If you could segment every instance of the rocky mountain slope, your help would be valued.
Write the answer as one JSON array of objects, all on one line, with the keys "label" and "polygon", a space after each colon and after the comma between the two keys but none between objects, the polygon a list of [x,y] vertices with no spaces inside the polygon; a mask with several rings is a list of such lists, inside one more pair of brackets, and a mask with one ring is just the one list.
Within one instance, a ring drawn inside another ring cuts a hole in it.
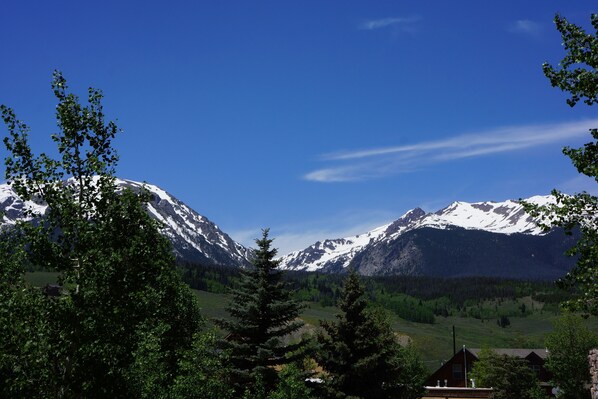
[{"label": "rocky mountain slope", "polygon": [[[437,212],[427,213],[419,208],[415,208],[394,221],[357,236],[319,241],[303,250],[293,252],[281,258],[283,268],[291,270],[318,271],[331,273],[345,272],[349,265],[365,275],[426,275],[447,277],[466,276],[494,276],[516,278],[557,279],[571,269],[573,260],[562,255],[576,237],[566,236],[560,231],[542,232],[517,201],[508,200],[503,202],[481,202],[477,203],[455,202]],[[212,222],[157,186],[118,178],[117,185],[138,190],[144,185],[152,195],[148,207],[149,214],[163,224],[162,232],[169,238],[178,259],[199,264],[215,264],[242,267],[249,265],[251,250],[233,240]],[[43,213],[47,207],[42,203],[23,203],[7,184],[0,184],[0,210],[3,224],[11,224],[24,217],[24,207],[32,207]],[[531,203],[543,204],[553,200],[550,196],[528,198]]]},{"label": "rocky mountain slope", "polygon": [[[296,251],[282,257],[282,267],[286,269],[331,272],[341,272],[349,266],[356,268],[359,273],[366,275],[387,275],[391,274],[443,276],[450,277],[475,275],[526,278],[553,279],[563,276],[572,266],[573,260],[562,255],[573,243],[574,237],[566,236],[560,231],[543,232],[517,201],[508,200],[503,202],[481,202],[477,203],[455,202],[437,212],[427,213],[419,208],[411,210],[393,222],[357,236],[320,241],[301,251]],[[537,196],[527,199],[531,203],[543,204],[553,201],[551,196]]]},{"label": "rocky mountain slope", "polygon": [[[168,237],[173,244],[174,252],[178,259],[190,262],[205,264],[215,264],[242,267],[249,265],[248,259],[251,253],[249,249],[234,241],[216,225],[204,216],[199,214],[179,200],[158,187],[154,185],[122,179],[116,179],[119,187],[128,187],[134,190],[138,190],[144,187],[151,193],[151,199],[148,205],[148,213],[163,224],[162,232]],[[16,220],[23,218],[25,207],[32,207],[43,214],[47,208],[44,203],[22,202],[8,184],[0,184],[0,211],[3,215],[2,224],[14,224]]]}]

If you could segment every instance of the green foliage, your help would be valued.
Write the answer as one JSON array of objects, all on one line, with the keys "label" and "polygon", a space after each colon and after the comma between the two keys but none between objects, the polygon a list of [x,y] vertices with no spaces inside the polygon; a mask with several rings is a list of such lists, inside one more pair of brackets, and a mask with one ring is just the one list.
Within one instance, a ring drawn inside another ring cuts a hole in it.
[{"label": "green foliage", "polygon": [[501,328],[505,328],[507,327],[511,324],[509,318],[505,316],[501,316],[497,321],[497,323]]},{"label": "green foliage", "polygon": [[232,319],[227,320],[221,319],[216,322],[229,333],[228,337],[223,343],[225,348],[229,350],[233,379],[239,394],[242,386],[257,396],[255,389],[261,383],[266,393],[271,392],[277,384],[278,377],[274,366],[291,363],[295,359],[291,354],[301,348],[302,343],[285,344],[283,339],[301,328],[303,324],[298,318],[302,306],[291,298],[291,294],[282,278],[282,272],[277,269],[279,262],[275,260],[276,249],[271,248],[272,239],[268,239],[268,231],[266,228],[261,239],[256,240],[257,248],[253,262],[253,268],[243,270],[238,284],[232,291],[232,299],[227,309]]},{"label": "green foliage", "polygon": [[469,374],[470,379],[474,380],[476,387],[493,387],[493,378],[497,372],[496,368],[499,366],[498,361],[499,357],[496,353],[487,347],[485,347],[478,353],[478,360],[474,364],[472,370]]},{"label": "green foliage", "polygon": [[[566,253],[570,256],[577,256],[576,266],[563,278],[556,282],[563,289],[575,288],[580,293],[562,303],[567,310],[580,311],[587,315],[598,315],[598,269],[596,265],[598,261],[598,233],[597,229],[598,223],[598,197],[585,193],[579,193],[572,196],[553,190],[552,194],[556,197],[556,204],[540,207],[527,205],[528,211],[534,216],[545,217],[540,225],[547,230],[554,226],[563,227],[570,232],[578,228],[581,232],[579,241]],[[598,132],[594,132],[594,136],[598,140]],[[596,160],[591,162],[598,164],[598,155]]]},{"label": "green foliage", "polygon": [[182,279],[194,289],[216,293],[228,293],[228,287],[233,286],[238,281],[240,273],[238,268],[234,267],[205,264],[198,264],[184,262],[177,264],[182,271]]},{"label": "green foliage", "polygon": [[141,398],[158,398],[166,396],[166,383],[167,371],[164,364],[164,355],[161,350],[161,337],[167,329],[167,324],[160,323],[155,326],[146,326],[137,330],[137,345],[132,354],[133,360],[126,373],[126,378],[133,389]]},{"label": "green foliage", "polygon": [[376,296],[376,303],[380,304],[385,308],[392,311],[405,320],[421,323],[433,324],[435,319],[433,310],[429,307],[424,305],[421,300],[405,295],[380,294]]},{"label": "green foliage", "polygon": [[401,367],[401,372],[398,380],[398,384],[401,388],[401,392],[398,398],[405,399],[417,399],[421,397],[423,393],[423,387],[429,372],[422,361],[419,353],[415,347],[411,344],[401,348],[399,352],[398,360]]},{"label": "green foliage", "polygon": [[542,392],[539,388],[539,383],[536,376],[529,366],[526,360],[515,357],[504,355],[499,355],[489,349],[483,349],[479,354],[479,360],[474,363],[472,371],[468,376],[474,380],[477,387],[492,387],[494,390],[491,396],[492,399],[510,399],[514,398],[525,399],[537,399]]},{"label": "green foliage", "polygon": [[312,390],[306,385],[305,378],[305,372],[295,364],[289,364],[280,372],[280,381],[276,389],[268,397],[268,399],[310,399],[315,397],[312,394]]},{"label": "green foliage", "polygon": [[[328,374],[326,385],[328,393],[331,397],[392,398],[399,398],[414,387],[404,387],[400,382],[409,381],[418,381],[418,376],[402,374],[403,360],[413,361],[412,353],[406,353],[402,360],[402,350],[384,314],[376,310],[368,309],[368,302],[364,295],[364,289],[357,275],[353,272],[346,278],[338,306],[343,313],[337,315],[337,322],[321,322],[322,330],[317,336],[320,347],[316,354],[316,360]],[[421,371],[416,365],[412,365],[410,371]]]},{"label": "green foliage", "polygon": [[586,382],[590,380],[587,357],[590,349],[598,346],[598,335],[583,325],[581,318],[570,313],[566,313],[554,322],[554,330],[546,337],[546,345],[549,355],[546,367],[553,375],[553,385],[558,386],[560,391],[558,398],[569,399],[586,398],[590,392],[585,387]]},{"label": "green foliage", "polygon": [[[560,289],[551,282],[514,280],[484,277],[453,278],[449,279],[423,276],[394,276],[372,277],[362,276],[366,295],[375,304],[383,307],[405,320],[414,322],[431,324],[437,321],[437,316],[446,317],[456,315],[484,320],[496,319],[502,316],[513,317],[528,317],[542,309],[572,298],[575,293]],[[293,290],[293,297],[297,300],[305,302],[314,302],[322,306],[333,306],[337,301],[341,291],[343,275],[299,272],[286,272],[283,278]],[[196,289],[216,293],[223,293],[227,287],[235,285],[239,278],[239,270],[231,267],[193,264],[182,264],[184,281]],[[536,309],[530,301],[541,302]]]},{"label": "green foliage", "polygon": [[[362,276],[366,296],[375,304],[383,307],[403,319],[418,323],[439,323],[438,317],[446,318],[452,316],[478,319],[482,321],[499,319],[503,316],[511,318],[524,317],[535,317],[543,312],[558,313],[558,304],[575,296],[575,290],[564,290],[547,281],[531,281],[484,277],[450,278],[452,279],[423,276],[392,276],[372,277]],[[341,290],[343,275],[299,272],[286,272],[283,278],[293,289],[295,299],[306,302],[314,302],[324,307],[335,305]],[[239,270],[235,268],[209,265],[182,264],[184,280],[193,288],[221,294],[225,287],[233,285],[238,281]]]},{"label": "green foliage", "polygon": [[207,333],[203,334],[197,334],[194,338],[193,346],[189,350],[185,351],[179,362],[179,373],[175,380],[171,395],[172,398],[195,398],[199,399],[210,398],[228,399],[233,397],[233,390],[229,382],[229,370],[227,353],[216,350],[217,344],[216,336],[212,333]]},{"label": "green foliage", "polygon": [[315,399],[315,396],[312,396],[312,390],[306,385],[305,373],[302,369],[292,362],[284,367],[279,376],[279,381],[277,385],[273,390],[269,390],[261,375],[257,376],[255,382],[245,388],[242,399]]},{"label": "green foliage", "polygon": [[26,256],[17,237],[11,236],[0,232],[0,306],[0,365],[0,397],[41,397],[40,393],[42,389],[48,389],[51,384],[50,374],[47,368],[50,352],[50,343],[46,332],[48,328],[48,313],[49,309],[40,290],[29,287],[23,279],[23,272]]},{"label": "green foliage", "polygon": [[[569,196],[555,190],[553,194],[558,202],[554,205],[539,207],[527,204],[528,211],[533,215],[543,217],[541,225],[546,229],[556,226],[563,227],[569,233],[575,229],[581,230],[581,237],[575,246],[567,253],[572,256],[578,255],[576,267],[558,283],[565,287],[578,287],[582,295],[577,298],[564,302],[565,308],[582,311],[587,314],[598,315],[598,226],[598,198],[585,192]],[[557,15],[555,21],[557,28],[561,34],[566,54],[560,63],[558,69],[545,62],[542,69],[553,86],[558,87],[572,96],[566,102],[573,108],[581,99],[588,105],[596,104],[598,100],[598,73],[595,69],[598,65],[598,14],[592,14],[591,21],[595,34],[587,33],[580,27]],[[563,153],[571,159],[578,172],[592,178],[598,182],[598,129],[590,129],[592,140],[579,149],[564,147]]]},{"label": "green foliage", "polygon": [[[66,81],[59,72],[55,72],[52,87],[59,102],[56,109],[59,132],[52,136],[61,157],[56,160],[44,154],[35,157],[28,144],[28,127],[18,119],[10,108],[1,105],[2,116],[9,131],[4,141],[10,155],[6,160],[6,177],[21,199],[44,202],[50,207],[44,216],[30,211],[36,223],[21,222],[2,239],[1,251],[2,283],[9,286],[9,296],[1,298],[22,309],[20,320],[28,322],[27,314],[37,317],[33,329],[16,325],[2,337],[14,344],[13,348],[4,348],[0,356],[13,355],[16,364],[26,364],[32,341],[42,364],[40,372],[22,380],[32,397],[140,397],[161,396],[178,371],[180,354],[192,345],[194,335],[201,326],[199,309],[191,292],[182,282],[176,269],[168,240],[160,234],[158,224],[143,210],[148,195],[127,190],[118,193],[113,174],[117,156],[110,143],[119,130],[113,122],[105,123],[101,102],[102,93],[90,88],[87,107],[81,106],[76,95],[68,93]],[[61,296],[48,299],[38,291],[23,286],[22,277],[25,268],[32,265],[60,273]],[[0,326],[11,322],[11,314],[1,314]],[[22,334],[38,334],[34,342]],[[17,240],[16,248],[5,244]]]},{"label": "green foliage", "polygon": [[[559,70],[547,63],[542,64],[545,76],[551,80],[551,85],[571,94],[571,98],[566,101],[572,107],[581,99],[588,105],[592,105],[598,101],[598,74],[595,69],[598,65],[598,40],[595,35],[586,33],[582,28],[569,22],[562,16],[556,15],[554,21],[558,30],[561,34],[566,55],[559,64]],[[598,34],[598,14],[593,14],[590,20],[594,29]]]}]

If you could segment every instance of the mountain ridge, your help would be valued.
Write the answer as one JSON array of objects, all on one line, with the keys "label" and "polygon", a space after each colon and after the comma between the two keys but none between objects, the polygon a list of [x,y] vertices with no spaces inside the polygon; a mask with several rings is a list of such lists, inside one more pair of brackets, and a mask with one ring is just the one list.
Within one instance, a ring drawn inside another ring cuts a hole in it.
[{"label": "mountain ridge", "polygon": [[[574,244],[574,237],[569,237],[557,230],[544,232],[517,201],[507,200],[500,202],[469,202],[456,201],[437,211],[428,213],[420,208],[410,210],[397,219],[362,234],[341,238],[320,240],[300,251],[294,251],[279,258],[283,269],[332,273],[344,273],[350,265],[363,275],[428,275],[440,277],[481,276],[552,279],[560,278],[573,266],[573,260],[563,256],[563,252]],[[162,231],[172,243],[175,256],[181,261],[201,265],[211,264],[238,267],[249,267],[253,250],[236,242],[215,224],[158,186],[125,179],[116,179],[117,187],[136,190],[147,189],[150,195],[147,212],[162,224]],[[47,209],[42,202],[22,202],[8,184],[0,184],[0,209],[3,213],[1,224],[12,224],[25,217],[25,209],[29,206],[42,213]],[[526,200],[540,205],[555,202],[552,196],[535,196]]]},{"label": "mountain ridge", "polygon": [[[158,186],[126,179],[116,178],[117,189],[129,188],[135,191],[145,188],[150,193],[150,199],[147,204],[147,210],[150,216],[162,223],[161,232],[173,243],[173,251],[177,259],[192,263],[226,265],[237,267],[246,267],[250,265],[251,250],[234,241],[215,224],[206,217],[201,215],[179,200]],[[0,184],[0,210],[3,214],[1,224],[15,224],[18,219],[26,219],[25,209],[29,207],[42,214],[46,211],[47,205],[30,201],[23,202],[12,189],[8,183]]]},{"label": "mountain ridge", "polygon": [[[506,253],[515,247],[522,258],[516,255],[508,256],[515,263],[522,266],[531,255],[520,242],[526,242],[540,254],[542,249],[530,237],[551,237],[539,241],[548,243],[546,251],[552,253],[542,265],[534,259],[538,275],[542,278],[559,278],[570,269],[572,262],[568,260],[561,260],[562,254],[573,242],[561,232],[544,232],[525,210],[519,201],[507,200],[500,202],[489,201],[472,203],[456,201],[437,211],[427,213],[420,208],[414,208],[392,222],[355,236],[319,241],[300,251],[294,251],[280,258],[282,268],[290,270],[333,272],[342,272],[350,266],[362,274],[372,275],[385,274],[402,274],[415,275],[428,274],[427,269],[442,273],[435,264],[430,264],[432,256],[428,251],[444,252],[447,263],[462,263],[464,268],[470,270],[464,275],[475,275],[475,271],[466,259],[475,257],[470,254],[459,254],[456,248],[465,243],[476,242],[468,246],[471,253],[479,252],[478,248],[486,248],[488,255],[501,256],[491,247],[487,247],[486,241],[500,243]],[[517,270],[506,266],[503,273],[497,268],[489,275],[503,275],[508,278],[507,270],[518,276],[532,277],[532,273]],[[554,196],[532,196],[525,201],[540,205],[554,203]],[[438,247],[430,242],[423,242],[422,233],[429,240],[438,240],[451,243],[452,249]],[[488,270],[480,266],[478,275],[486,275]],[[444,276],[456,276],[461,274],[455,271]],[[478,262],[484,262],[483,257],[478,257]],[[462,241],[455,239],[459,235]],[[504,236],[514,236],[508,239]]]}]

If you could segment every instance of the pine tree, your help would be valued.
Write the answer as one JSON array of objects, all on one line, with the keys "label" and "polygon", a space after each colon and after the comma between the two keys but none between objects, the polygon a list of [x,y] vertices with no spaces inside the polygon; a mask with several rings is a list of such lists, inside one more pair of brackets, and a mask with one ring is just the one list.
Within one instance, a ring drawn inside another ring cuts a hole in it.
[{"label": "pine tree", "polygon": [[301,342],[289,345],[284,342],[288,335],[298,331],[304,323],[297,319],[302,306],[291,298],[291,293],[282,280],[282,272],[277,269],[279,262],[275,259],[277,250],[271,246],[273,240],[268,237],[268,229],[264,229],[262,238],[256,240],[257,248],[252,262],[253,267],[243,271],[238,284],[232,291],[232,298],[227,308],[231,320],[217,320],[218,324],[229,333],[223,344],[230,352],[233,380],[237,388],[237,394],[242,395],[245,390],[251,391],[258,382],[265,387],[266,392],[272,391],[276,385],[278,377],[274,366],[291,363],[296,358],[291,354],[297,351],[303,346]]},{"label": "pine tree", "polygon": [[[316,359],[328,375],[326,386],[329,396],[335,398],[343,398],[351,396],[367,399],[384,398],[400,398],[407,397],[407,389],[399,382],[410,379],[419,381],[421,376],[410,378],[401,374],[403,368],[401,360],[402,349],[398,343],[387,319],[379,312],[368,309],[368,302],[364,295],[364,289],[357,275],[353,271],[345,281],[338,306],[342,310],[337,322],[321,322],[323,331],[318,334],[319,349],[316,354]],[[411,368],[420,372],[422,368]]]}]

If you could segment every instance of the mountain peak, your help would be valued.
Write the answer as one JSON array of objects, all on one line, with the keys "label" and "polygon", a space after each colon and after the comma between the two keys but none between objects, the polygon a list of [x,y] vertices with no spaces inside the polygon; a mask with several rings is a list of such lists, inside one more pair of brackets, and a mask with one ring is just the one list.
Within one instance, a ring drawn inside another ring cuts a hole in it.
[{"label": "mountain peak", "polygon": [[[249,265],[251,250],[234,241],[215,224],[205,217],[199,214],[166,191],[155,185],[117,178],[115,182],[118,188],[122,189],[127,188],[138,191],[144,188],[150,193],[150,199],[147,205],[147,213],[162,224],[161,231],[172,243],[174,252],[177,258],[181,260],[206,264],[213,264],[243,267]],[[14,224],[17,220],[25,218],[24,210],[28,207],[35,207],[36,213],[43,215],[47,208],[46,204],[36,204],[30,201],[25,202],[20,199],[9,184],[0,184],[0,210],[4,214],[0,224]]]},{"label": "mountain peak", "polygon": [[403,215],[398,219],[390,224],[386,230],[384,234],[388,236],[399,233],[403,230],[407,229],[415,223],[417,223],[420,219],[426,215],[425,211],[418,207],[409,211]]},{"label": "mountain peak", "polygon": [[[487,264],[503,263],[492,275],[505,275],[505,270],[516,271],[520,268],[532,276],[541,266],[550,270],[543,275],[555,276],[567,267],[554,254],[562,255],[565,240],[540,229],[518,200],[472,202],[457,201],[435,212],[427,213],[420,208],[411,209],[396,220],[367,232],[342,238],[320,240],[301,251],[295,251],[281,258],[281,267],[296,270],[338,272],[353,264],[363,274],[386,274],[449,273],[463,273],[469,275]],[[151,194],[147,207],[148,214],[162,224],[162,233],[172,242],[175,255],[182,260],[204,264],[217,264],[243,267],[249,265],[251,250],[234,241],[207,218],[199,214],[158,186],[124,179],[115,179],[118,188],[145,189]],[[8,184],[0,184],[0,210],[2,214],[1,224],[12,224],[25,217],[26,208],[32,208],[39,214],[43,214],[48,207],[41,202],[21,201]],[[555,203],[553,196],[534,196],[525,201],[540,205]],[[528,271],[525,265],[536,265]]]},{"label": "mountain peak", "polygon": [[[289,269],[300,270],[336,270],[340,267],[345,267],[352,263],[354,259],[364,252],[390,244],[405,234],[427,228],[439,230],[451,230],[457,228],[468,230],[507,235],[518,233],[535,236],[540,236],[546,234],[527,213],[519,201],[510,200],[499,202],[488,201],[471,203],[462,201],[455,201],[446,207],[432,213],[426,213],[420,208],[412,209],[393,222],[357,236],[343,239],[333,239],[325,240],[332,245],[317,245],[317,252],[312,245],[307,251],[296,251],[282,258],[282,266]],[[527,201],[542,205],[554,202],[553,196],[534,196]],[[308,250],[309,256],[305,255]]]}]

